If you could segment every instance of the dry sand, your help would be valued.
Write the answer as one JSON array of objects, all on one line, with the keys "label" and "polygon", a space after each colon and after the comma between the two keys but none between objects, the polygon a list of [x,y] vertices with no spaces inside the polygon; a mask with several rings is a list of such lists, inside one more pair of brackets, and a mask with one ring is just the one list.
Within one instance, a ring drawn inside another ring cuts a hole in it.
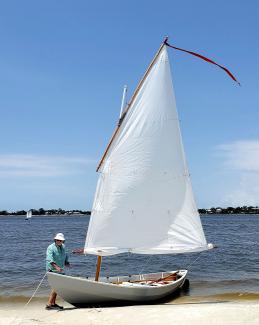
[{"label": "dry sand", "polygon": [[42,325],[46,324],[97,325],[108,325],[112,324],[121,325],[155,325],[160,324],[165,325],[169,324],[176,325],[215,325],[213,324],[222,325],[240,325],[259,325],[259,302],[240,302],[195,302],[172,304],[148,305],[119,307],[93,308],[77,309],[65,302],[63,311],[48,311],[44,309],[44,304],[37,302],[33,302],[25,308],[23,304],[14,304],[8,305],[4,304],[0,304],[0,325],[37,324]]}]

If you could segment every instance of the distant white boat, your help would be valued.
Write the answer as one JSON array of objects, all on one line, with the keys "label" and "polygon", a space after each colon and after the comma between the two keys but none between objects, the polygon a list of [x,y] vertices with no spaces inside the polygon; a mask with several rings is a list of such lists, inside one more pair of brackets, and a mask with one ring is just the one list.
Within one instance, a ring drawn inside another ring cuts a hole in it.
[{"label": "distant white boat", "polygon": [[32,210],[28,210],[30,211],[27,211],[27,214],[25,220],[30,220],[32,217]]}]

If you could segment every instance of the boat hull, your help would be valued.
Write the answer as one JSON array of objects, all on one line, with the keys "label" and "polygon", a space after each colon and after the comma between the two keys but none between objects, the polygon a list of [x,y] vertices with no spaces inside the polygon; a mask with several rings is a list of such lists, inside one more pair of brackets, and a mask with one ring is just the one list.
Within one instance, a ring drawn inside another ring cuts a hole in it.
[{"label": "boat hull", "polygon": [[[187,274],[187,270],[182,270],[180,271],[140,275],[128,277],[101,278],[97,283],[94,279],[89,279],[58,274],[51,272],[48,273],[48,280],[51,287],[66,301],[75,306],[82,306],[94,304],[116,303],[131,302],[147,302],[161,299],[171,294],[184,284]],[[157,280],[162,278],[164,279],[174,273],[176,273],[176,278],[172,281],[166,281],[154,282]],[[150,279],[149,283],[146,282]]]}]

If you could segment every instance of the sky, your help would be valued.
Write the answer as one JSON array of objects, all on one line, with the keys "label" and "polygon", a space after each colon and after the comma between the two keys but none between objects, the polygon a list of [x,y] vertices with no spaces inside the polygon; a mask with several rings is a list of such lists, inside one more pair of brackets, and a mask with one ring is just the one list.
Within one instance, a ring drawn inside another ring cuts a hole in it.
[{"label": "sky", "polygon": [[91,209],[98,175],[95,170],[117,122],[120,109],[123,86],[128,85],[128,100],[165,36],[169,36],[169,42],[173,45],[200,53],[228,68],[241,83],[241,88],[226,75],[223,70],[187,54],[169,49],[173,80],[184,145],[198,209],[216,206],[259,205],[259,66],[258,62],[259,52],[259,2],[255,0],[245,1],[162,0],[100,1],[79,0],[75,1],[59,1],[12,0],[0,2],[0,210],[37,209],[41,208]]}]

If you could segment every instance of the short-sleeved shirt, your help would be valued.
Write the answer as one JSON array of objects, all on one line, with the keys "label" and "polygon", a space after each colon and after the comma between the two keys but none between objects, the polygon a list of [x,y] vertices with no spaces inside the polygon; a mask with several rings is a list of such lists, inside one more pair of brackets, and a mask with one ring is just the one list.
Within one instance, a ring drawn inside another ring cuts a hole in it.
[{"label": "short-sleeved shirt", "polygon": [[61,246],[57,246],[54,242],[53,244],[49,245],[46,252],[46,270],[49,271],[57,272],[57,270],[53,267],[51,263],[53,262],[59,266],[60,268],[64,269],[65,264],[69,263],[68,262],[68,255],[65,248],[65,246],[63,243]]}]

